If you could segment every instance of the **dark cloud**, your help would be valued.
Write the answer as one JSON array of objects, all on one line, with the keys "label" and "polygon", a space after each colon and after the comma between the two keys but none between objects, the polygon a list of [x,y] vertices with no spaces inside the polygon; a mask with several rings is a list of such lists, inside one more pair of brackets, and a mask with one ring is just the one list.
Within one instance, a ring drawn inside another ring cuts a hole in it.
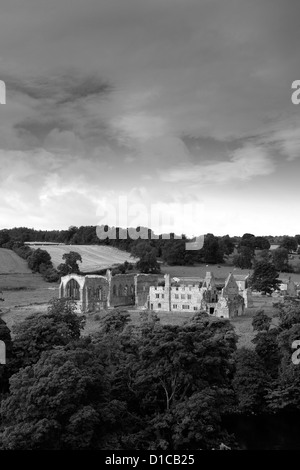
[{"label": "dark cloud", "polygon": [[35,100],[48,100],[57,105],[69,103],[73,103],[79,100],[97,96],[104,97],[111,93],[113,87],[109,82],[103,79],[96,74],[85,75],[81,72],[74,70],[68,70],[58,74],[54,74],[50,72],[48,76],[38,77],[28,77],[20,79],[12,76],[3,74],[3,78],[7,86],[12,93],[15,92],[23,94]]}]

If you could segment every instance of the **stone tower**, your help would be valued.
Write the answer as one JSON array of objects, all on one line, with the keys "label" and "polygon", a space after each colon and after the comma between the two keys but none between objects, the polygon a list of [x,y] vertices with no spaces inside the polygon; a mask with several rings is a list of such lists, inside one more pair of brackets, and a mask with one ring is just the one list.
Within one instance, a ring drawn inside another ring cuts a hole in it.
[{"label": "stone tower", "polygon": [[165,274],[164,277],[165,283],[164,292],[165,298],[165,302],[167,305],[168,311],[171,311],[171,289],[170,276],[169,274]]}]

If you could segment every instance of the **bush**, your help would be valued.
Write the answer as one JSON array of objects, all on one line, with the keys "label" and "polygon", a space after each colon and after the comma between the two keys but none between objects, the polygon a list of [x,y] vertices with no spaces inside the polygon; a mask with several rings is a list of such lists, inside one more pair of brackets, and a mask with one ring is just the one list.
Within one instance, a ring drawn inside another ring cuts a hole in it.
[{"label": "bush", "polygon": [[58,282],[60,278],[59,274],[56,269],[52,266],[49,266],[43,273],[43,277],[46,282]]}]

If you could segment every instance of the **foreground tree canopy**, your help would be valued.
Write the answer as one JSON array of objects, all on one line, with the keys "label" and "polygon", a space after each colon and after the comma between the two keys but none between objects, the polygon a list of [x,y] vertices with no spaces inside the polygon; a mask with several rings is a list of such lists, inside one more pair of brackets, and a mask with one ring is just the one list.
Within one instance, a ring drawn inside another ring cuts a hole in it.
[{"label": "foreground tree canopy", "polygon": [[[213,318],[200,312],[182,325],[163,325],[153,312],[142,312],[138,324],[133,323],[127,311],[112,310],[100,319],[98,332],[91,336],[81,336],[84,319],[75,314],[72,302],[57,300],[50,305],[47,314],[32,315],[14,329],[13,340],[5,324],[0,323],[0,333],[10,345],[9,351],[10,361],[1,376],[0,436],[0,449],[80,449],[181,451],[203,449],[214,449],[226,446],[232,449],[244,447],[244,442],[257,435],[255,446],[267,445],[254,426],[264,426],[264,434],[271,435],[273,448],[287,436],[291,413],[294,419],[293,432],[299,428],[300,410],[300,369],[291,359],[294,352],[292,345],[294,340],[300,338],[300,302],[292,299],[276,306],[278,317],[272,318],[260,309],[253,319],[254,338],[252,349],[237,349],[237,338],[233,326],[228,320]],[[274,429],[285,429],[285,435],[273,436]]]}]

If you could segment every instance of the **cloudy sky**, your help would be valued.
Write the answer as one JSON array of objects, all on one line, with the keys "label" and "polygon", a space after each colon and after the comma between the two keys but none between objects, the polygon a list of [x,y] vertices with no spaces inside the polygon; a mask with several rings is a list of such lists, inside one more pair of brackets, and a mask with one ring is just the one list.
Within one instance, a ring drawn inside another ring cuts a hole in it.
[{"label": "cloudy sky", "polygon": [[72,225],[94,225],[104,223],[133,226],[146,225],[160,233],[169,229],[190,235],[205,233],[239,235],[249,232],[259,235],[300,233],[299,203],[300,187],[300,107],[291,103],[292,82],[300,78],[300,0],[79,0],[2,0],[0,20],[0,78],[7,84],[6,104],[0,106],[0,227],[28,226],[38,229],[64,229]]}]

